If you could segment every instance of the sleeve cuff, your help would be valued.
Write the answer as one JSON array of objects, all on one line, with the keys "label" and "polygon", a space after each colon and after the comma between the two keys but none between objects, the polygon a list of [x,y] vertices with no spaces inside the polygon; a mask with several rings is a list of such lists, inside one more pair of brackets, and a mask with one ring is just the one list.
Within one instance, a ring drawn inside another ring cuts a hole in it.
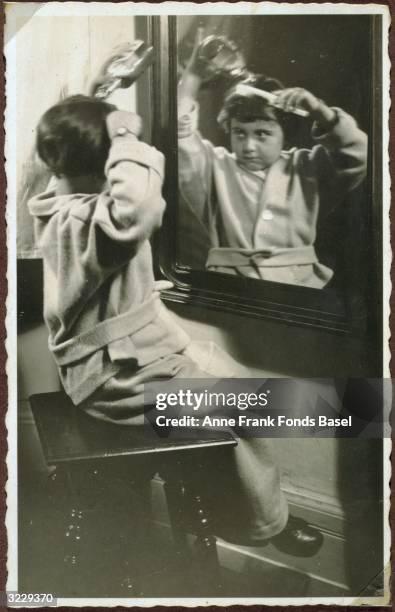
[{"label": "sleeve cuff", "polygon": [[109,136],[112,141],[116,136],[123,137],[132,135],[136,138],[139,136],[142,130],[142,121],[139,115],[131,112],[122,111],[118,111],[111,112],[107,117],[107,128]]},{"label": "sleeve cuff", "polygon": [[178,107],[178,138],[185,138],[189,136],[198,130],[199,114],[199,106],[197,102],[191,98],[184,98],[180,100]]},{"label": "sleeve cuff", "polygon": [[312,133],[315,142],[320,143],[326,146],[336,145],[337,143],[348,142],[350,135],[353,135],[358,128],[357,124],[354,118],[349,115],[341,109],[336,107],[332,107],[336,114],[336,118],[329,126],[320,126],[320,124],[316,122],[313,124]]},{"label": "sleeve cuff", "polygon": [[122,138],[116,138],[112,145],[105,169],[106,175],[113,166],[121,162],[133,162],[151,168],[158,173],[163,182],[164,176],[164,156],[157,149],[137,140],[124,137]]}]

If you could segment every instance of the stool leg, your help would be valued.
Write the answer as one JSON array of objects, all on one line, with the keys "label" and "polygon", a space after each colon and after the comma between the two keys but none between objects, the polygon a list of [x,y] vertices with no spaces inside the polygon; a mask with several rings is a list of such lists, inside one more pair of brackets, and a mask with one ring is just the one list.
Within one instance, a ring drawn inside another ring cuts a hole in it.
[{"label": "stool leg", "polygon": [[50,498],[55,500],[61,495],[61,515],[60,529],[57,542],[58,560],[59,565],[55,580],[57,592],[59,596],[69,597],[83,595],[85,586],[84,579],[81,571],[82,543],[84,527],[84,513],[80,503],[79,495],[74,485],[72,476],[67,468],[59,467],[49,476],[49,490]]},{"label": "stool leg", "polygon": [[210,516],[201,486],[206,477],[205,464],[198,456],[193,471],[184,476],[184,467],[182,463],[173,464],[173,468],[165,482],[165,488],[168,507],[173,536],[179,560],[183,563],[183,567],[191,568],[191,551],[188,547],[186,525],[190,525],[193,531],[197,536],[195,547],[197,555],[196,563],[191,578],[191,588],[194,589],[200,582],[200,590],[199,595],[213,594],[221,591],[222,581],[215,536],[213,534]]},{"label": "stool leg", "polygon": [[173,538],[176,548],[176,553],[180,561],[183,562],[188,559],[188,548],[184,522],[185,490],[183,480],[177,479],[172,479],[166,480],[164,485],[168,509]]},{"label": "stool leg", "polygon": [[[134,544],[137,549],[146,544],[151,538],[151,530],[150,521],[152,521],[151,486],[150,481],[138,484],[138,489],[140,493],[141,509],[141,515],[139,519],[139,528],[135,536]],[[138,564],[133,570],[133,574],[124,578],[121,584],[123,589],[128,595],[134,597],[142,597],[149,596],[152,578],[149,572],[147,574],[147,567],[142,567]]]},{"label": "stool leg", "polygon": [[50,515],[49,523],[50,537],[48,541],[48,555],[43,560],[43,567],[47,566],[47,582],[52,586],[50,590],[57,593],[59,597],[64,596],[72,597],[75,593],[83,595],[79,588],[82,584],[80,576],[81,546],[81,537],[83,529],[83,513],[74,494],[71,481],[66,469],[58,467],[49,474],[46,489]]},{"label": "stool leg", "polygon": [[195,488],[195,482],[191,492],[191,512],[196,530],[197,537],[195,546],[198,556],[199,571],[202,576],[202,581],[210,590],[210,595],[213,592],[220,592],[222,588],[222,579],[215,536],[213,535],[210,517],[202,496],[199,491]]},{"label": "stool leg", "polygon": [[70,509],[66,518],[67,524],[65,532],[65,549],[64,562],[66,566],[76,573],[79,571],[78,567],[81,561],[82,540],[83,512],[77,490],[73,482],[73,477],[69,470],[66,468],[65,473],[68,484],[68,487],[70,495]]}]

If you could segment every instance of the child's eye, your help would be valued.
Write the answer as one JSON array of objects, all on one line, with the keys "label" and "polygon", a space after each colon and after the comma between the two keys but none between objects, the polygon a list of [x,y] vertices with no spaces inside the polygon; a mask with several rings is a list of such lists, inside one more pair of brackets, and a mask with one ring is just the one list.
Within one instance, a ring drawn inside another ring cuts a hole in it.
[{"label": "child's eye", "polygon": [[263,139],[267,137],[268,136],[270,136],[270,132],[261,130],[260,130],[256,132],[256,136],[261,139]]}]

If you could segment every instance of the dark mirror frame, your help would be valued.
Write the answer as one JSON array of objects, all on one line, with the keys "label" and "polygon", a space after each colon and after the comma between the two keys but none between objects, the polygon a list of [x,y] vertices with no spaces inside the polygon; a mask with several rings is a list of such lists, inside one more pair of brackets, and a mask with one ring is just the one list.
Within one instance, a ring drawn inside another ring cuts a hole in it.
[{"label": "dark mirror frame", "polygon": [[162,228],[154,240],[156,275],[170,280],[175,288],[162,292],[164,301],[187,304],[295,325],[321,329],[342,334],[364,336],[376,343],[382,339],[382,187],[381,182],[382,172],[381,73],[381,16],[371,16],[372,83],[370,105],[370,126],[368,174],[367,182],[369,207],[367,215],[366,241],[367,257],[366,281],[362,304],[346,291],[340,296],[333,292],[245,278],[201,270],[194,270],[178,264],[176,259],[178,187],[177,166],[177,118],[176,99],[177,77],[177,53],[176,16],[152,17],[152,35],[156,52],[156,60],[153,71],[154,117],[153,131],[155,144],[166,156],[166,179],[164,196],[168,204]]}]

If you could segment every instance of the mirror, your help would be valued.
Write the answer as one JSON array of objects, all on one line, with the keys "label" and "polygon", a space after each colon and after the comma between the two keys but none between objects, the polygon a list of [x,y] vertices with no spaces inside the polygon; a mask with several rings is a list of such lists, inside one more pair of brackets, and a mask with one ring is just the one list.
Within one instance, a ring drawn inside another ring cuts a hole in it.
[{"label": "mirror", "polygon": [[[178,16],[170,31],[174,81],[170,95],[176,97],[176,80],[178,84],[178,180],[172,184],[170,217],[174,227],[164,239],[167,245],[162,267],[177,287],[169,299],[199,300],[207,305],[214,298],[216,306],[287,321],[345,331],[366,329],[373,312],[368,292],[380,284],[381,237],[379,163],[381,149],[380,116],[380,68],[375,57],[380,45],[380,22],[374,15],[253,15]],[[172,121],[176,121],[175,99],[170,99]]]}]

